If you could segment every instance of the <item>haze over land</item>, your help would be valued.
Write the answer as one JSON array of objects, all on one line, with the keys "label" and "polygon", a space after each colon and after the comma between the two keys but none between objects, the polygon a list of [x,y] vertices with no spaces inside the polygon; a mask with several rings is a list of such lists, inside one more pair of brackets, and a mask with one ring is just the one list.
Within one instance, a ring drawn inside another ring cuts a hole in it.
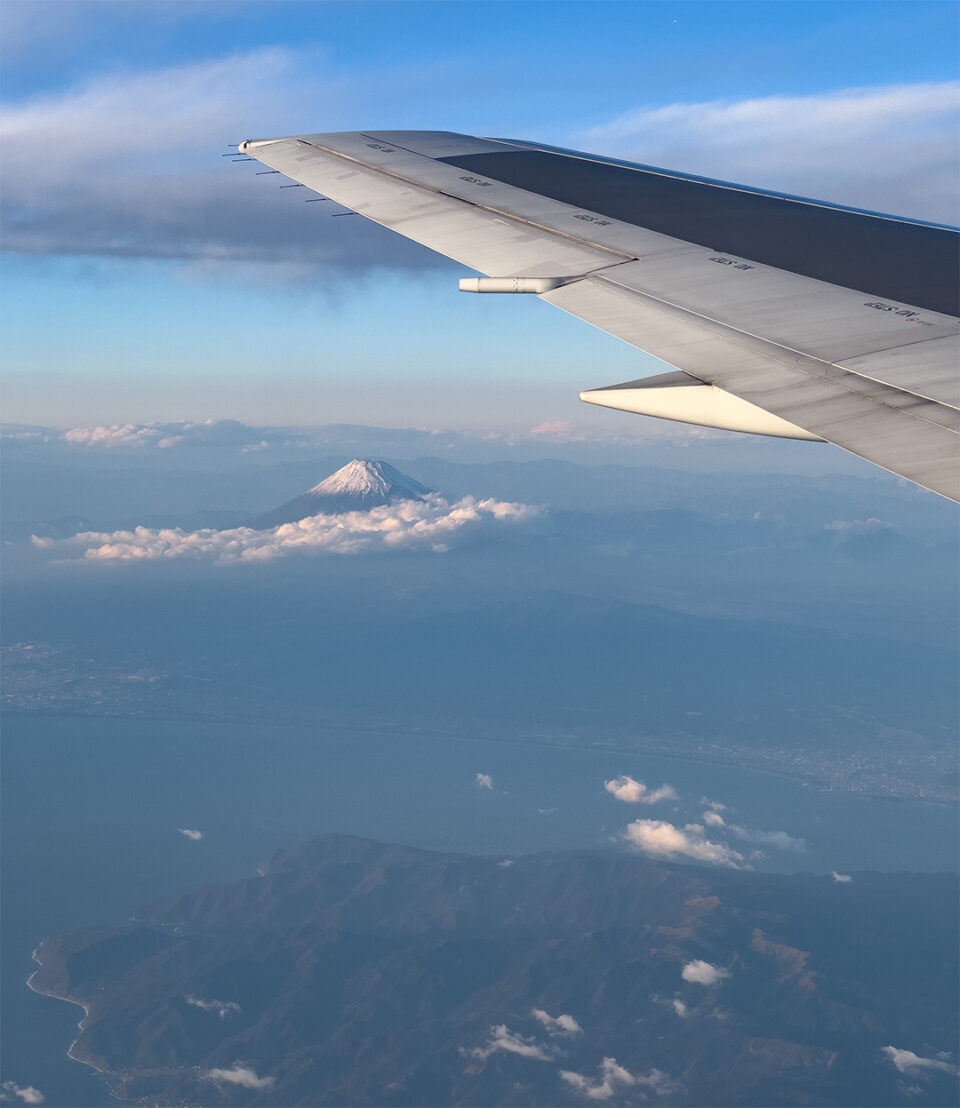
[{"label": "haze over land", "polygon": [[[880,474],[856,477],[702,471],[745,449],[733,438],[685,441],[686,470],[646,467],[644,440],[603,443],[561,428],[511,439],[356,428],[278,429],[212,424],[63,430],[13,428],[5,442],[7,493],[3,504],[10,588],[6,604],[7,703],[18,710],[304,721],[594,744],[722,760],[800,774],[822,787],[951,800],[956,775],[952,698],[956,535],[948,503]],[[325,478],[350,459],[349,455],[392,458],[420,498],[251,532],[243,524]]]}]

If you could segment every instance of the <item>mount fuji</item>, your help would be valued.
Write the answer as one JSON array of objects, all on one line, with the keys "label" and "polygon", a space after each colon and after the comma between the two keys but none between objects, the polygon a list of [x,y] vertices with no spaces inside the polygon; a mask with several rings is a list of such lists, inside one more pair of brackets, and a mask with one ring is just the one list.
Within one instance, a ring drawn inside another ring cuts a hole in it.
[{"label": "mount fuji", "polygon": [[243,526],[257,530],[265,530],[319,514],[339,514],[355,511],[363,511],[407,500],[421,501],[432,491],[384,461],[355,459],[304,493],[274,509],[261,514],[245,522]]}]

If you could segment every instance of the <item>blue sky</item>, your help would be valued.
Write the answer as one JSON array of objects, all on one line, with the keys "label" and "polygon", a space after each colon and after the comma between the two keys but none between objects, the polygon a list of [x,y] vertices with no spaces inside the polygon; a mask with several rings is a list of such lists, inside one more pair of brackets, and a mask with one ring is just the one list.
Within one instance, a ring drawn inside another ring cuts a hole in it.
[{"label": "blue sky", "polygon": [[547,419],[621,429],[628,417],[590,410],[575,399],[579,390],[659,370],[651,359],[539,303],[457,295],[458,268],[357,219],[333,220],[253,170],[218,157],[227,143],[261,135],[360,128],[427,128],[532,138],[925,218],[953,220],[957,112],[956,7],[947,2],[591,3],[86,3],[7,0],[3,7],[6,166],[3,276],[5,419],[58,424],[216,418],[285,423],[363,422],[400,426],[523,428]]}]

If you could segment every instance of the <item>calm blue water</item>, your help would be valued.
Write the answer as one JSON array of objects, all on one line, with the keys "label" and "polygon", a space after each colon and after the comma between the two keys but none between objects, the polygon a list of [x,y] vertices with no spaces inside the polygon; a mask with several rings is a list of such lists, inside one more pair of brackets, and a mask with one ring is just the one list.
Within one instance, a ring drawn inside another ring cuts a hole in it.
[{"label": "calm blue water", "polygon": [[[249,875],[272,853],[323,832],[350,833],[434,849],[505,853],[570,848],[623,849],[611,839],[629,820],[640,817],[684,823],[700,816],[702,795],[728,805],[727,820],[761,830],[783,830],[808,842],[805,854],[766,849],[756,868],[781,871],[958,870],[957,810],[935,805],[819,792],[786,778],[760,772],[664,758],[516,744],[238,724],[23,717],[6,721],[3,758],[4,1078],[42,1089],[48,1105],[104,1105],[104,1092],[89,1069],[64,1059],[80,1009],[33,994],[22,984],[31,971],[30,950],[53,930],[124,921],[145,901],[201,884]],[[627,773],[654,786],[671,783],[681,799],[648,807],[618,803],[603,790],[603,781]],[[193,842],[177,832],[178,827],[201,829],[205,839]],[[494,790],[478,788],[475,774],[490,774]]]}]

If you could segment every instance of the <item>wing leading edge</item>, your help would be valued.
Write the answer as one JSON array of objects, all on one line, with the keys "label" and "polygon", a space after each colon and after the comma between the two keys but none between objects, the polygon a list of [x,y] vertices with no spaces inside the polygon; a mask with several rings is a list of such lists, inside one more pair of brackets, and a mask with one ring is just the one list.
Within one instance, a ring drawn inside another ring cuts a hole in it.
[{"label": "wing leading edge", "polygon": [[460,282],[465,291],[529,292],[659,358],[681,372],[581,393],[582,400],[626,411],[749,432],[828,441],[950,499],[960,501],[960,376],[958,370],[960,237],[953,228],[883,216],[555,148],[441,132],[356,132],[253,140],[240,144],[240,151],[335,201],[486,276]]}]

